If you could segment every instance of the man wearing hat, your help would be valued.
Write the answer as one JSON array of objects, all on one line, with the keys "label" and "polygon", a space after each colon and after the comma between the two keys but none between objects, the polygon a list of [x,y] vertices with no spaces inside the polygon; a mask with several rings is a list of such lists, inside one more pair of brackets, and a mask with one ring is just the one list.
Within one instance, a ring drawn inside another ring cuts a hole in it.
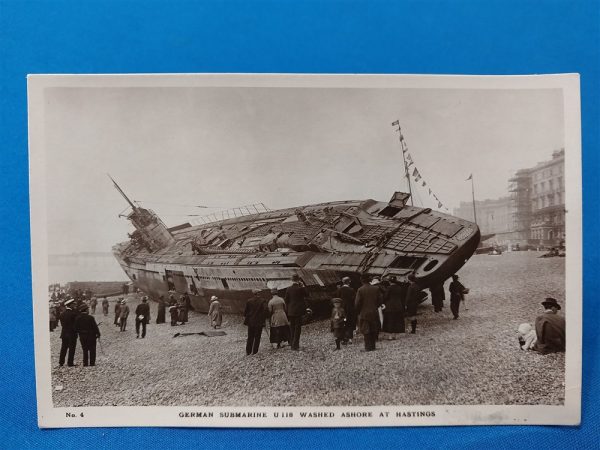
[{"label": "man wearing hat", "polygon": [[264,299],[260,298],[260,289],[253,289],[253,297],[247,301],[244,313],[245,318],[244,323],[248,328],[248,332],[246,348],[246,354],[248,355],[257,353],[259,349],[262,331],[265,324],[265,321],[268,315],[268,311]]},{"label": "man wearing hat", "polygon": [[142,328],[142,338],[145,338],[146,332],[146,326],[150,320],[150,308],[148,304],[148,297],[143,295],[142,299],[142,303],[138,304],[135,311],[136,317],[135,327],[136,329],[136,338],[140,338],[140,324]]},{"label": "man wearing hat", "polygon": [[557,314],[561,308],[556,299],[549,297],[541,303],[545,309],[544,313],[537,317],[535,321],[535,327],[537,338],[537,342],[535,346],[535,350],[543,354],[555,352],[565,352],[565,318]]},{"label": "man wearing hat", "polygon": [[300,277],[296,274],[292,276],[292,285],[287,288],[284,300],[287,306],[288,316],[290,324],[291,341],[290,346],[292,350],[299,350],[299,344],[301,332],[302,318],[305,315],[307,308],[306,298],[307,294],[306,289],[300,285]]},{"label": "man wearing hat", "polygon": [[358,316],[358,325],[360,333],[364,335],[365,351],[371,351],[375,350],[375,343],[377,339],[380,328],[380,322],[378,309],[382,303],[382,296],[380,288],[376,285],[370,285],[370,276],[367,274],[361,274],[361,280],[363,284],[357,291],[355,301],[355,310]]},{"label": "man wearing hat", "polygon": [[121,300],[121,304],[119,312],[119,317],[120,331],[122,332],[126,331],[126,329],[127,321],[130,310],[127,304],[125,299]]},{"label": "man wearing hat", "polygon": [[455,320],[459,318],[459,312],[460,304],[464,297],[466,290],[465,286],[459,281],[459,276],[455,273],[452,277],[452,281],[449,286],[450,298],[450,308],[452,313]]},{"label": "man wearing hat", "polygon": [[77,340],[77,332],[75,326],[75,321],[78,315],[78,314],[73,308],[75,300],[71,298],[64,303],[65,308],[64,312],[60,315],[61,329],[62,327],[61,336],[62,344],[60,349],[59,364],[62,368],[65,362],[65,358],[68,350],[67,366],[74,366],[74,357]]},{"label": "man wearing hat", "polygon": [[79,336],[83,352],[83,366],[95,366],[96,352],[96,339],[100,337],[100,333],[96,322],[93,316],[89,315],[89,309],[86,307],[82,308],[80,313],[75,320],[75,328]]},{"label": "man wearing hat", "polygon": [[348,277],[342,277],[342,286],[337,290],[336,297],[342,299],[342,306],[346,314],[344,337],[342,341],[343,344],[351,344],[354,337],[354,331],[356,328],[356,315],[354,303],[356,295],[355,291],[351,286],[351,279]]}]

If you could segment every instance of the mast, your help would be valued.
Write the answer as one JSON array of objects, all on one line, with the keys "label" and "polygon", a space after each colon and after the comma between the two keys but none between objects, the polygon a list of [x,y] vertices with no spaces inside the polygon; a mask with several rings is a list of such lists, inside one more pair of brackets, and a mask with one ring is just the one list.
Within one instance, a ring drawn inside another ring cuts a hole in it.
[{"label": "mast", "polygon": [[131,201],[120,187],[112,177],[107,172],[107,175],[111,180],[113,182],[114,186],[117,190],[123,197],[134,210],[136,210],[137,206]]},{"label": "mast", "polygon": [[474,184],[474,181],[472,176],[471,175],[472,193],[473,209],[474,217],[474,221],[477,226],[476,208],[475,205]]},{"label": "mast", "polygon": [[409,190],[411,206],[414,206],[412,192],[410,177],[407,165],[406,164],[405,154],[407,150],[401,130],[400,123],[399,125],[399,120],[394,121],[391,126],[398,126],[396,131],[399,132],[399,139],[401,146],[404,167],[405,169],[405,176],[407,180]]}]

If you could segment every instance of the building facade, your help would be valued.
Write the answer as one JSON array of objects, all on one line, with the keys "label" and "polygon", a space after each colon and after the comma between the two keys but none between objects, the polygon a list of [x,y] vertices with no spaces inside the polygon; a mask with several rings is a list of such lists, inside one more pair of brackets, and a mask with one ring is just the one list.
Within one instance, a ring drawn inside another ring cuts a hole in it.
[{"label": "building facade", "polygon": [[[488,199],[475,202],[475,207],[477,218],[477,222],[483,235],[492,234],[497,234],[512,231],[512,201],[510,197],[504,197],[497,199]],[[472,202],[461,202],[458,208],[454,208],[453,215],[468,220],[474,221],[473,206]]]},{"label": "building facade", "polygon": [[531,176],[531,199],[530,240],[532,244],[551,245],[560,245],[565,239],[565,198],[564,175],[564,149],[553,152],[551,160],[540,163],[530,170]]},{"label": "building facade", "polygon": [[[565,234],[565,198],[564,175],[564,148],[552,152],[552,159],[538,163],[535,167],[518,170],[509,181],[509,197],[475,202],[477,221],[483,235],[495,234],[494,241],[500,244],[511,244],[530,245],[538,247],[558,246],[564,244]],[[454,210],[454,215],[469,220],[474,220],[472,202],[461,202],[459,207]]]}]

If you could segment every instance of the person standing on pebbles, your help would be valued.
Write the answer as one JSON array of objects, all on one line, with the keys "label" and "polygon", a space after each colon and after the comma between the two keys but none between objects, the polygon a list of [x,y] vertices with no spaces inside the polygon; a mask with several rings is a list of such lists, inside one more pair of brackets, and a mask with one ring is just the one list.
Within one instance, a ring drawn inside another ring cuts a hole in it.
[{"label": "person standing on pebbles", "polygon": [[333,306],[331,318],[331,330],[334,335],[336,347],[336,351],[341,349],[340,345],[342,341],[345,337],[346,321],[347,320],[345,311],[342,305],[343,300],[339,298],[335,298],[332,300]]},{"label": "person standing on pebbles", "polygon": [[100,337],[100,332],[97,324],[93,316],[89,315],[89,309],[85,306],[75,320],[75,327],[80,339],[83,352],[83,366],[95,366],[96,354],[96,342]]},{"label": "person standing on pebbles", "polygon": [[256,354],[259,349],[262,331],[265,324],[265,321],[268,315],[268,311],[264,300],[259,295],[261,290],[253,289],[253,297],[247,301],[244,313],[245,318],[244,323],[248,328],[248,333],[246,347],[246,355]]},{"label": "person standing on pebbles", "polygon": [[467,288],[459,281],[459,276],[455,273],[452,277],[452,281],[449,286],[450,298],[450,308],[455,320],[459,319],[459,310],[461,301],[463,301],[465,294],[469,292]]},{"label": "person standing on pebbles", "polygon": [[171,322],[171,326],[177,326],[179,318],[178,315],[178,306],[176,301],[175,300],[173,295],[171,295],[170,298],[169,310]]},{"label": "person standing on pebbles", "polygon": [[75,303],[74,299],[69,299],[64,303],[65,309],[64,311],[60,316],[61,329],[62,328],[60,337],[62,342],[59,359],[59,366],[63,366],[65,362],[65,358],[68,350],[67,366],[74,366],[74,357],[77,341],[77,332],[75,326],[75,321],[79,313],[72,309]]},{"label": "person standing on pebbles", "polygon": [[123,300],[123,297],[119,297],[116,302],[115,304],[114,311],[115,314],[114,323],[115,326],[120,326],[120,314],[121,304]]},{"label": "person standing on pebbles", "polygon": [[160,295],[158,302],[158,311],[157,315],[156,324],[161,324],[166,322],[166,306],[165,302],[164,297],[163,295]]},{"label": "person standing on pebbles", "polygon": [[103,315],[106,316],[108,315],[109,309],[109,301],[108,301],[106,296],[104,296],[102,302],[102,307]]},{"label": "person standing on pebbles", "polygon": [[272,297],[267,305],[270,316],[270,340],[271,344],[276,344],[277,349],[281,347],[281,343],[285,341],[289,343],[290,339],[290,335],[289,322],[286,313],[286,305],[284,299],[278,295],[278,290],[274,287],[271,291]]},{"label": "person standing on pebbles", "polygon": [[396,339],[400,333],[405,333],[405,302],[407,291],[406,284],[398,284],[396,276],[389,276],[390,286],[384,295],[384,302],[385,308],[383,312],[383,321],[382,330],[384,333],[384,340],[387,334],[388,340]]},{"label": "person standing on pebbles", "polygon": [[292,276],[292,285],[287,288],[284,300],[287,306],[287,314],[289,319],[290,325],[291,340],[290,345],[292,350],[298,351],[303,317],[308,310],[306,300],[307,293],[305,287],[301,286],[299,276],[296,274]]},{"label": "person standing on pebbles", "polygon": [[142,338],[145,338],[146,332],[146,327],[150,320],[150,308],[148,304],[148,297],[144,296],[142,299],[142,303],[138,304],[135,311],[136,317],[135,327],[136,331],[136,338],[140,338],[140,324],[142,328]]},{"label": "person standing on pebbles", "polygon": [[123,299],[121,303],[120,311],[119,313],[119,317],[120,331],[122,332],[126,331],[127,321],[129,314],[130,310],[127,304],[125,299]]},{"label": "person standing on pebbles", "polygon": [[215,329],[220,328],[222,324],[222,320],[221,305],[216,296],[211,296],[211,302],[209,307],[208,316],[210,321],[211,327]]},{"label": "person standing on pebbles", "polygon": [[415,334],[417,325],[417,308],[420,301],[423,295],[421,286],[417,283],[415,274],[412,273],[407,276],[409,284],[406,296],[406,315],[408,320],[410,320],[411,328],[411,334]]},{"label": "person standing on pebbles", "polygon": [[342,306],[346,314],[345,335],[342,341],[342,344],[351,344],[354,337],[354,333],[356,326],[356,316],[354,304],[356,293],[354,289],[350,285],[352,280],[348,277],[344,277],[342,280],[342,286],[337,290],[336,297],[342,299]]},{"label": "person standing on pebbles", "polygon": [[380,325],[378,309],[382,303],[381,290],[377,285],[370,285],[370,278],[368,274],[361,274],[361,280],[363,284],[357,291],[355,302],[355,310],[358,316],[358,325],[360,333],[364,334],[365,347],[365,351],[373,351],[376,347],[375,343],[380,329]]}]

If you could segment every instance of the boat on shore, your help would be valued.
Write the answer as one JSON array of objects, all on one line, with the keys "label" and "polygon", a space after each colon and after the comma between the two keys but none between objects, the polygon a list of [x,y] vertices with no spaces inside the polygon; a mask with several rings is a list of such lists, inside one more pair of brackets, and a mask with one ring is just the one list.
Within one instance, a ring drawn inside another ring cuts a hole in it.
[{"label": "boat on shore", "polygon": [[197,225],[184,224],[168,229],[155,212],[131,201],[114,180],[113,184],[130,206],[127,218],[135,228],[128,241],[116,244],[111,251],[126,274],[136,286],[155,300],[174,292],[180,295],[187,293],[195,310],[202,312],[208,311],[211,296],[216,295],[228,313],[243,313],[247,301],[257,288],[268,299],[273,288],[283,291],[290,286],[292,275],[298,275],[307,289],[311,308],[318,314],[329,310],[329,303],[342,277],[348,276],[357,288],[362,273],[383,277],[394,275],[401,282],[406,282],[409,274],[414,273],[423,289],[442,283],[459,270],[475,251],[480,241],[480,230],[476,224],[429,208],[421,208],[406,204],[411,194],[396,192],[389,201],[363,200],[337,201],[276,210],[240,209],[235,217],[224,217]]}]

